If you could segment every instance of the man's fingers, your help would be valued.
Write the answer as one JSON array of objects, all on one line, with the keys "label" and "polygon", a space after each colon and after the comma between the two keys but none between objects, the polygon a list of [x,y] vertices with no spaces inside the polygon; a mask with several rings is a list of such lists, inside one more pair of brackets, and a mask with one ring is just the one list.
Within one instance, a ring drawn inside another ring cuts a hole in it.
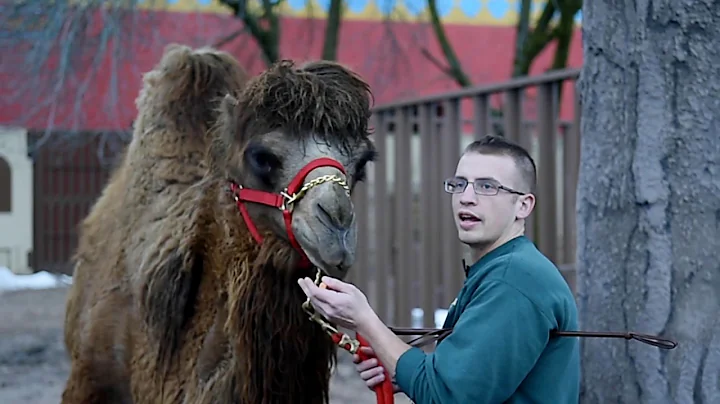
[{"label": "man's fingers", "polygon": [[322,278],[322,282],[326,284],[328,289],[334,290],[345,293],[350,293],[353,289],[353,285],[343,282],[335,278],[328,277],[327,275]]},{"label": "man's fingers", "polygon": [[359,351],[369,356],[375,356],[374,350],[371,347],[367,346],[363,346],[359,348]]},{"label": "man's fingers", "polygon": [[299,285],[307,297],[308,297],[315,302],[329,302],[332,297],[338,293],[336,292],[322,288],[318,287],[312,280],[306,277],[298,280]]},{"label": "man's fingers", "polygon": [[367,378],[368,379],[364,378],[363,379],[368,387],[372,389],[373,388],[384,381],[385,377],[383,372],[380,372],[380,373],[372,375],[371,377]]},{"label": "man's fingers", "polygon": [[360,373],[361,378],[366,381],[378,376],[379,375],[384,375],[384,368],[382,367],[376,366],[371,368]]},{"label": "man's fingers", "polygon": [[374,389],[374,388],[385,380],[384,373],[380,375],[375,377],[367,381],[366,380],[366,384],[370,389]]},{"label": "man's fingers", "polygon": [[356,354],[353,354],[353,360],[356,364],[361,362],[360,356],[359,353],[362,353],[368,358],[376,357],[374,351],[371,347],[367,346],[361,346]]},{"label": "man's fingers", "polygon": [[373,368],[378,367],[378,363],[377,359],[373,358],[361,362],[356,365],[356,369],[361,373],[368,370]]},{"label": "man's fingers", "polygon": [[298,278],[298,283],[301,288],[306,295],[307,296],[309,297],[311,295],[311,291],[308,286],[307,283],[307,279],[309,278],[300,278],[299,280]]}]

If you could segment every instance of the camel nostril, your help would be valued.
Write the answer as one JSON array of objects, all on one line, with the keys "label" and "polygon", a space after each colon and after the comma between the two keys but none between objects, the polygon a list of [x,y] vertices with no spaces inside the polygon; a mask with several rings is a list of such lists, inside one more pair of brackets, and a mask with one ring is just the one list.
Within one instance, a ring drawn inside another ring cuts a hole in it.
[{"label": "camel nostril", "polygon": [[316,205],[317,215],[321,222],[326,225],[334,227],[334,220],[333,220],[331,215],[325,207],[324,207],[319,203],[317,204]]},{"label": "camel nostril", "polygon": [[346,230],[346,227],[343,222],[342,217],[340,217],[336,214],[332,213],[338,213],[337,210],[332,210],[325,206],[321,203],[316,203],[315,208],[316,214],[321,223],[322,223],[330,228],[338,230]]}]

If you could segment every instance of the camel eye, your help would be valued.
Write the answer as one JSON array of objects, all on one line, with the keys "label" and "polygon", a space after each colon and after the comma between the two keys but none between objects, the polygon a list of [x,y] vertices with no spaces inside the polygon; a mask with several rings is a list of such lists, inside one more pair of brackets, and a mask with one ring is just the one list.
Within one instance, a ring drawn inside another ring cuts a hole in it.
[{"label": "camel eye", "polygon": [[272,174],[282,166],[280,158],[266,148],[261,146],[249,146],[245,153],[246,163],[255,175],[265,180],[269,179]]}]

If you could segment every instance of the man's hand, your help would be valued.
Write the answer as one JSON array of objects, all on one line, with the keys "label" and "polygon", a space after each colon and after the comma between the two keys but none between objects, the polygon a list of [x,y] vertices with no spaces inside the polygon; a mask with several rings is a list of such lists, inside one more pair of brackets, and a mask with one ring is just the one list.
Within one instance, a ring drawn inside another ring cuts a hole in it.
[{"label": "man's hand", "polygon": [[318,313],[322,315],[332,322],[361,334],[374,349],[373,355],[377,357],[392,378],[395,374],[397,363],[401,355],[411,348],[410,346],[392,332],[380,319],[370,306],[365,295],[353,285],[328,277],[322,277],[325,288],[317,287],[310,278],[299,279],[298,283]]},{"label": "man's hand", "polygon": [[298,283],[316,310],[330,321],[353,331],[357,329],[358,325],[372,317],[374,313],[368,302],[367,297],[355,286],[330,277],[323,277],[321,281],[325,284],[326,288],[322,288],[315,285],[312,279],[306,277],[298,280]]},{"label": "man's hand", "polygon": [[[360,357],[357,353],[353,355],[353,361],[356,365],[356,368],[361,378],[371,390],[381,383],[385,380],[385,367],[379,366],[372,347],[361,347],[360,350],[371,358],[364,361],[360,361]],[[397,385],[393,384],[393,393],[399,392],[399,389]]]}]

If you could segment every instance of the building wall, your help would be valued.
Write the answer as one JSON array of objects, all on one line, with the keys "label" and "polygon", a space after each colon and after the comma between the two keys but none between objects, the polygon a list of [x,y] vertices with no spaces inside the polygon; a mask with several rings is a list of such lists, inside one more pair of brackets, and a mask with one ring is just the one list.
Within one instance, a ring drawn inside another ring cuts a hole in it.
[{"label": "building wall", "polygon": [[[38,80],[36,76],[51,78],[57,76],[56,64],[49,62],[36,68],[48,71],[35,75],[22,63],[6,63],[0,76],[0,124],[25,127],[33,131],[126,131],[137,114],[135,100],[141,87],[141,73],[149,70],[158,62],[167,43],[181,43],[193,46],[212,44],[244,30],[243,24],[215,2],[196,0],[146,0],[148,10],[134,14],[123,28],[127,34],[119,43],[101,47],[101,42],[90,41],[78,50],[68,74],[90,80],[86,83],[68,78],[61,90],[56,88],[57,80]],[[424,0],[389,2],[382,0],[351,0],[341,26],[337,59],[352,68],[370,84],[376,105],[457,90],[459,85],[428,59],[427,53],[442,61],[444,57],[426,14]],[[464,0],[438,1],[438,7],[445,26],[445,33],[466,73],[475,86],[507,81],[511,75],[515,50],[515,23],[517,16],[517,2],[508,0],[478,0],[474,3]],[[322,53],[326,24],[322,10],[329,2],[316,0],[312,9],[305,0],[283,1],[279,47],[280,56],[300,62],[318,59]],[[257,74],[266,68],[256,41],[246,33],[224,44],[221,48],[232,53],[251,74]],[[569,50],[568,67],[579,67],[582,63],[582,32],[576,28]],[[555,45],[551,44],[534,61],[529,75],[542,74],[552,65]],[[572,86],[568,83],[563,90],[560,115],[565,121],[573,118]],[[532,119],[535,90],[528,90],[524,103],[528,113],[527,119]],[[11,51],[17,61],[25,60],[23,53],[34,48],[27,44]],[[4,83],[28,83],[30,90],[19,93]],[[472,102],[463,102],[461,113],[467,119],[471,118]],[[100,65],[81,62],[96,57],[99,52],[107,52]],[[501,100],[500,96],[491,98],[492,107],[497,108]],[[59,47],[48,60],[60,60]],[[541,0],[535,0],[535,13],[542,10]],[[387,9],[391,5],[397,8],[389,18]]]},{"label": "building wall", "polygon": [[28,156],[27,143],[27,133],[24,129],[18,128],[0,127],[0,267],[7,267],[16,273],[27,273],[32,272],[29,261],[29,254],[32,250],[33,236],[33,168],[32,163]]}]

